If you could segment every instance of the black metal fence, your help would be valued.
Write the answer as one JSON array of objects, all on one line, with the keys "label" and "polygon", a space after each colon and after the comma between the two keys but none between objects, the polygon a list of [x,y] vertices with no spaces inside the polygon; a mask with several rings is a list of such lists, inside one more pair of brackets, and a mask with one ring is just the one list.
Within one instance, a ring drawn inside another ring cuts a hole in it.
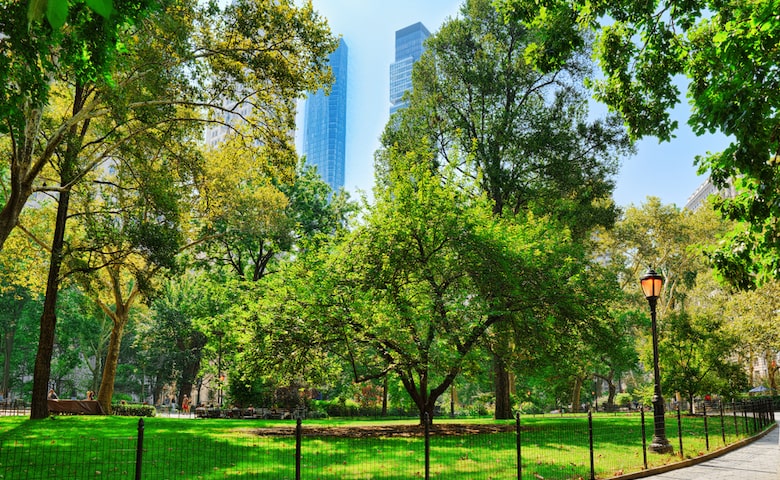
[{"label": "black metal fence", "polygon": [[[91,438],[87,435],[74,440],[60,441],[49,438],[14,438],[8,431],[0,437],[0,478],[5,479],[168,479],[181,478],[208,479],[227,478],[284,480],[369,478],[380,479],[438,478],[454,479],[535,479],[607,478],[648,468],[647,446],[653,430],[651,416],[640,412],[609,415],[557,417],[517,417],[514,427],[500,433],[440,436],[426,424],[422,435],[387,435],[353,438],[324,434],[311,430],[298,419],[294,431],[279,435],[246,434],[227,438],[195,438],[163,436],[146,430],[144,419],[139,419],[137,435],[124,438]],[[667,435],[679,457],[694,457],[765,429],[775,423],[771,401],[755,400],[750,402],[703,406],[695,416],[674,410],[666,417]]]}]

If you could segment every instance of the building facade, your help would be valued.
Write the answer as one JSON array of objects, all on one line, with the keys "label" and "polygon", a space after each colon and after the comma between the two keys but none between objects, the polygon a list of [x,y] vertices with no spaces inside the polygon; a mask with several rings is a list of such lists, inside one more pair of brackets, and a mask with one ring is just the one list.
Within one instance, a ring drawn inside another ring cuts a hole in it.
[{"label": "building facade", "polygon": [[305,103],[303,122],[302,152],[305,156],[307,164],[316,166],[319,173],[335,192],[344,186],[345,179],[346,145],[347,88],[348,47],[342,38],[338,47],[330,56],[329,63],[334,78],[334,82],[328,95],[322,89],[310,94]]},{"label": "building facade", "polygon": [[431,35],[422,23],[418,22],[395,32],[395,62],[390,65],[390,92],[389,97],[391,105],[390,114],[407,105],[402,99],[405,92],[412,89],[412,66],[421,56],[424,50],[424,41]]},{"label": "building facade", "polygon": [[684,208],[692,211],[696,210],[706,203],[709,196],[713,194],[717,194],[724,198],[734,198],[736,194],[733,184],[730,180],[727,187],[719,190],[712,182],[710,178],[706,179],[687,200]]}]

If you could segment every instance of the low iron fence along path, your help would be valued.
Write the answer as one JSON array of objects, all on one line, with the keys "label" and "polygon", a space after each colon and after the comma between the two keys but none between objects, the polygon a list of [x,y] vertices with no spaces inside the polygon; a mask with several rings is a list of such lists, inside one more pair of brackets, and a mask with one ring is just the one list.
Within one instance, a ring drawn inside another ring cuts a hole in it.
[{"label": "low iron fence along path", "polygon": [[576,416],[520,416],[500,432],[442,435],[429,421],[417,434],[389,429],[379,435],[355,437],[323,433],[329,429],[308,427],[299,419],[294,428],[284,427],[258,434],[262,429],[237,435],[189,437],[156,436],[139,418],[137,435],[126,438],[91,438],[87,435],[74,441],[60,442],[52,438],[14,438],[11,432],[0,433],[0,479],[148,479],[266,479],[281,480],[316,479],[320,480],[437,478],[442,479],[585,479],[608,478],[673,461],[675,457],[695,457],[760,432],[774,425],[773,405],[769,399],[719,406],[696,415],[684,415],[678,410],[666,416],[667,436],[676,448],[673,456],[648,455],[647,450],[653,428],[653,417],[642,412]]}]

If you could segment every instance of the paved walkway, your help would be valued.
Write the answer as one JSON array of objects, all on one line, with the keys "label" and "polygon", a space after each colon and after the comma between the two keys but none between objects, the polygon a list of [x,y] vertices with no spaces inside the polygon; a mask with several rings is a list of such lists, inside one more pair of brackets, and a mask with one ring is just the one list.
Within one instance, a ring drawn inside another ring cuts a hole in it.
[{"label": "paved walkway", "polygon": [[[746,446],[714,459],[692,466],[644,478],[654,480],[780,480],[780,428],[775,428],[772,432],[760,439]],[[775,420],[780,419],[780,413],[775,412]]]}]

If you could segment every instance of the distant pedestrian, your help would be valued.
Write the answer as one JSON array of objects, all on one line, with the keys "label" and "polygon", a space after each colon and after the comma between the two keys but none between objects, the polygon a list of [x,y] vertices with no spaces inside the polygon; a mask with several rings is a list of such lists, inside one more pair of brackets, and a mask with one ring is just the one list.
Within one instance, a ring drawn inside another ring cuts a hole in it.
[{"label": "distant pedestrian", "polygon": [[186,393],[183,397],[182,402],[182,409],[185,414],[188,414],[190,410],[190,401]]}]

